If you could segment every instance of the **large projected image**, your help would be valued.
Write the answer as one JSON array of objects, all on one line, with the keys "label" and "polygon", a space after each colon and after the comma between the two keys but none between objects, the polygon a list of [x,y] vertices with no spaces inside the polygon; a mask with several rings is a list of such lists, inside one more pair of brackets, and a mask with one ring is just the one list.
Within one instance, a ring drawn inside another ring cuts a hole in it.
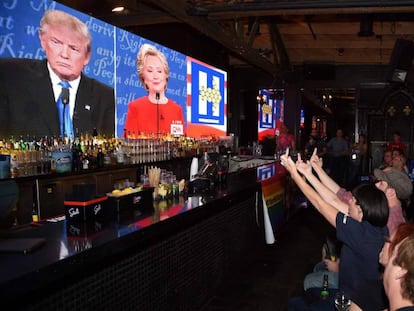
[{"label": "large projected image", "polygon": [[[174,101],[180,105],[184,113],[186,108],[186,89],[187,85],[186,80],[186,57],[185,55],[133,34],[119,28],[115,28],[117,32],[115,50],[118,64],[115,68],[115,72],[116,86],[115,86],[117,113],[117,135],[121,136],[124,129],[129,105],[133,101],[139,98],[146,96],[148,93],[138,76],[136,59],[142,45],[146,44],[150,44],[156,47],[166,58],[169,68],[169,77],[165,92],[165,96]],[[145,111],[145,115],[151,113],[150,111]],[[156,117],[161,118],[160,112]],[[144,112],[140,111],[141,115]]]},{"label": "large projected image", "polygon": [[279,136],[279,131],[284,118],[284,107],[283,92],[279,90],[263,89],[259,91],[257,98],[258,108],[258,140],[263,141],[267,137]]},{"label": "large projected image", "polygon": [[187,119],[192,121],[188,125],[188,132],[195,137],[205,137],[211,135],[219,137],[225,135],[226,131],[226,116],[227,77],[226,72],[213,67],[187,56],[188,84],[187,90],[188,94],[188,104],[187,111],[188,115]]},{"label": "large projected image", "polygon": [[[176,51],[84,14],[67,7],[55,1],[41,0],[24,1],[10,0],[0,0],[0,8],[0,58],[21,58],[43,60],[46,56],[39,39],[39,22],[46,11],[55,9],[64,11],[78,18],[87,25],[92,37],[91,48],[91,58],[82,71],[84,76],[98,81],[112,90],[115,98],[115,105],[113,123],[113,134],[117,137],[123,137],[128,110],[130,103],[142,97],[151,95],[138,76],[137,67],[137,55],[143,45],[148,44],[154,47],[164,55],[168,63],[169,72],[165,90],[165,97],[179,105],[182,111],[184,123],[168,127],[173,134],[185,134],[190,137],[221,136],[226,135],[227,121],[226,115],[227,73]],[[29,93],[23,82],[20,90],[15,92],[27,93],[30,98],[32,110],[45,106],[45,103],[40,104],[36,101],[38,97],[35,92]],[[0,103],[2,107],[6,106],[5,101],[10,99],[8,92],[0,85]],[[88,103],[93,98],[84,98],[81,104],[84,111],[92,114],[93,106]],[[0,73],[0,79],[6,82],[9,78],[8,73]],[[167,115],[161,115],[158,110],[156,119],[168,119]],[[153,113],[148,109],[139,113]],[[52,110],[48,110],[41,115],[50,114]],[[0,110],[0,112],[7,114],[9,110]],[[5,135],[0,130],[0,136]],[[15,88],[19,88],[18,82]],[[91,125],[90,131],[94,130]],[[33,133],[24,133],[29,135]]]}]

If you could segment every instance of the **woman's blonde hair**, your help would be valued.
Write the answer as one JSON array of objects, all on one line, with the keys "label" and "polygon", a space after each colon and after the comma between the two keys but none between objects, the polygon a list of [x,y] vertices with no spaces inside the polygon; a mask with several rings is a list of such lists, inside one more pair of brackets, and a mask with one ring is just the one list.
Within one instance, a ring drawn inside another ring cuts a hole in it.
[{"label": "woman's blonde hair", "polygon": [[[159,58],[162,64],[164,71],[166,75],[166,84],[168,83],[169,73],[169,66],[165,55],[154,46],[150,44],[143,44],[140,49],[137,55],[137,71],[139,78],[141,82],[144,86],[148,92],[148,88],[146,84],[145,86],[144,75],[144,66],[147,56],[155,56]],[[165,85],[166,89],[167,85]]]}]

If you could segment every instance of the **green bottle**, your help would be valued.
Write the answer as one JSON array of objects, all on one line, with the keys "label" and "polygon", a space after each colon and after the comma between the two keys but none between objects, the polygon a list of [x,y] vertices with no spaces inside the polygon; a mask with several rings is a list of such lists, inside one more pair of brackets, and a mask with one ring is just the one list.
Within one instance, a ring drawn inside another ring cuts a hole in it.
[{"label": "green bottle", "polygon": [[326,300],[329,296],[328,281],[328,276],[329,275],[325,274],[323,280],[322,288],[320,294],[322,300]]}]

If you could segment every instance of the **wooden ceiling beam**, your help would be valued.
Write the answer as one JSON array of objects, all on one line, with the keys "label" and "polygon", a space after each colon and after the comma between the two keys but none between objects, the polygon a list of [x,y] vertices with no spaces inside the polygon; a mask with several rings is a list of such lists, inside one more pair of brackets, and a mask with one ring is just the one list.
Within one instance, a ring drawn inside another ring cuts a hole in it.
[{"label": "wooden ceiling beam", "polygon": [[250,33],[246,34],[248,35],[248,39],[247,44],[248,48],[251,48],[253,45],[254,40],[257,35],[258,31],[260,31],[259,26],[260,26],[258,17],[257,17],[252,21],[251,25],[249,20],[248,31]]},{"label": "wooden ceiling beam", "polygon": [[234,36],[234,32],[225,32],[222,27],[218,23],[210,21],[204,16],[200,16],[188,15],[187,11],[188,9],[186,0],[178,0],[174,1],[166,0],[149,0],[146,2],[150,2],[161,10],[172,16],[178,20],[187,24],[201,32],[204,35],[216,41],[245,61],[252,65],[265,71],[273,76],[277,76],[280,71],[280,67],[274,64],[260,54],[255,50],[249,47],[247,43],[237,36]]},{"label": "wooden ceiling beam", "polygon": [[324,1],[306,0],[304,1],[253,1],[230,4],[216,4],[204,5],[200,3],[193,6],[193,11],[199,10],[211,19],[225,19],[237,17],[273,16],[302,15],[319,15],[346,14],[350,15],[357,14],[405,14],[414,12],[414,8],[413,1],[406,0],[370,1],[334,1],[336,0]]},{"label": "wooden ceiling beam", "polygon": [[[323,0],[257,1],[217,1],[212,5],[213,1],[194,0],[190,2],[186,0],[141,0],[125,14],[108,14],[104,16],[95,16],[107,22],[123,28],[159,24],[184,23],[217,42],[229,51],[232,66],[235,62],[246,63],[261,69],[275,77],[279,77],[292,66],[297,66],[307,61],[326,62],[341,64],[369,63],[386,64],[389,60],[396,36],[410,40],[414,39],[414,5],[406,5],[409,1],[395,0],[391,1]],[[361,14],[376,14],[373,25],[374,37],[359,37]],[[260,35],[255,34],[260,27]],[[144,2],[145,8],[141,9]],[[339,53],[339,49],[345,52]]]},{"label": "wooden ceiling beam", "polygon": [[291,70],[291,66],[289,58],[281,36],[279,31],[277,27],[277,25],[273,19],[270,19],[268,23],[269,31],[270,32],[271,44],[274,56],[274,61],[275,63],[279,63],[283,71]]}]

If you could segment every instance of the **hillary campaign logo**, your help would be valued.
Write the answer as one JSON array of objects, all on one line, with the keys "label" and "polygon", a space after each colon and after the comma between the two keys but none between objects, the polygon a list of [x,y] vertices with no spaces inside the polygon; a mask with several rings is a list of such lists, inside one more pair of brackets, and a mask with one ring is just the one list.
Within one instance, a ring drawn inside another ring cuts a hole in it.
[{"label": "hillary campaign logo", "polygon": [[226,73],[218,69],[194,60],[190,59],[188,68],[189,82],[188,90],[192,90],[189,93],[190,98],[191,116],[191,122],[193,123],[211,125],[225,125],[225,99],[226,77]]}]

